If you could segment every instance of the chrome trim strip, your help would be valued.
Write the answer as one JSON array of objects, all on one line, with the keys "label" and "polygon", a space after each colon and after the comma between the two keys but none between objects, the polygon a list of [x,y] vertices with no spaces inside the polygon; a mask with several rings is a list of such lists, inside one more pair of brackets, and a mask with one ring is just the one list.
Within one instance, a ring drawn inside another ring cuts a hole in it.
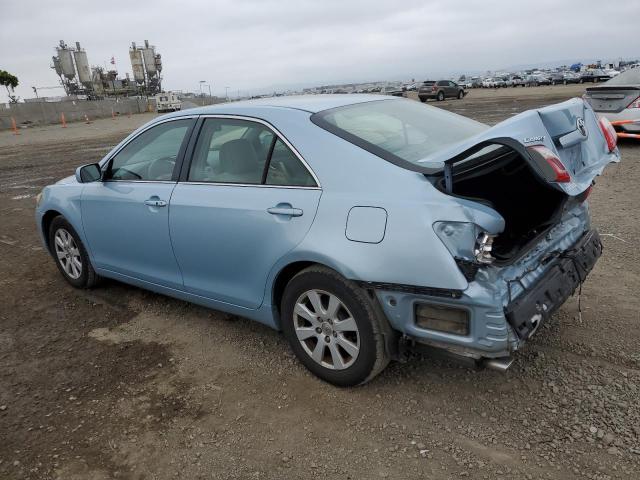
[{"label": "chrome trim strip", "polygon": [[282,185],[253,184],[233,183],[202,182],[201,182],[183,181],[177,182],[180,185],[188,185],[211,186],[222,186],[245,187],[272,188],[291,189],[314,190],[322,190],[321,187],[298,186]]},{"label": "chrome trim strip", "polygon": [[121,182],[130,183],[151,183],[170,184],[174,184],[178,183],[176,181],[168,180],[143,180],[123,179],[110,179],[102,181],[102,183],[108,183],[112,182],[123,183]]},{"label": "chrome trim strip", "polygon": [[[319,179],[313,170],[302,156],[292,144],[287,139],[281,132],[270,123],[262,119],[255,117],[238,115],[212,114],[203,114],[199,117],[207,118],[236,119],[260,123],[266,126],[272,130],[280,140],[282,140],[293,152],[305,167],[311,175],[316,183],[317,187],[312,188],[322,188]],[[239,184],[231,184],[235,186]]]}]

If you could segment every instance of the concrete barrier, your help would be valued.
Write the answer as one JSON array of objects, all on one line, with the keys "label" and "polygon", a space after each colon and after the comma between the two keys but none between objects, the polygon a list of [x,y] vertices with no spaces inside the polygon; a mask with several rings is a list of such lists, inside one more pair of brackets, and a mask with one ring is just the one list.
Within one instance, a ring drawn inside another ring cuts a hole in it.
[{"label": "concrete barrier", "polygon": [[86,117],[92,120],[98,118],[110,118],[113,110],[114,115],[126,115],[147,112],[149,103],[145,98],[123,98],[121,99],[110,99],[93,101],[81,100],[72,100],[56,102],[33,102],[13,104],[0,104],[0,129],[10,129],[12,124],[11,118],[13,117],[18,126],[57,124],[61,122],[61,114],[63,113],[67,122],[86,121]]}]

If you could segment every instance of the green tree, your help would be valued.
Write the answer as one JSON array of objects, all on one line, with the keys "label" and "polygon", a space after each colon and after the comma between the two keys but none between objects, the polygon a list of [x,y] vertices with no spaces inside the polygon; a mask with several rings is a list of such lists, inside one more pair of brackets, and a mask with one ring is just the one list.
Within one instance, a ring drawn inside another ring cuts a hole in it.
[{"label": "green tree", "polygon": [[4,70],[0,70],[0,85],[4,85],[7,90],[7,93],[11,103],[17,103],[18,99],[14,94],[14,89],[18,86],[19,82],[17,77]]}]

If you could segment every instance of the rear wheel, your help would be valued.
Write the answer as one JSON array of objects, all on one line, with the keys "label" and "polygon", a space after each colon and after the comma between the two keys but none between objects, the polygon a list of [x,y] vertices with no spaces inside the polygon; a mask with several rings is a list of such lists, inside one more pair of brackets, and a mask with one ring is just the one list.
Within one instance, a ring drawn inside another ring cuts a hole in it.
[{"label": "rear wheel", "polygon": [[444,92],[443,91],[439,91],[437,95],[437,100],[439,101],[443,101],[445,98]]},{"label": "rear wheel", "polygon": [[419,97],[420,101],[420,102],[425,103],[426,101],[426,97]]},{"label": "rear wheel", "polygon": [[292,278],[285,290],[281,305],[281,324],[284,333],[298,359],[313,373],[322,379],[337,386],[353,386],[365,383],[373,378],[385,368],[389,361],[384,342],[384,333],[390,328],[378,310],[374,302],[365,291],[333,270],[319,266],[306,268]]},{"label": "rear wheel", "polygon": [[98,283],[99,277],[95,272],[89,260],[88,254],[77,233],[68,221],[63,216],[58,216],[52,220],[49,232],[49,244],[51,252],[62,275],[71,285],[77,288],[90,288],[94,286]]}]

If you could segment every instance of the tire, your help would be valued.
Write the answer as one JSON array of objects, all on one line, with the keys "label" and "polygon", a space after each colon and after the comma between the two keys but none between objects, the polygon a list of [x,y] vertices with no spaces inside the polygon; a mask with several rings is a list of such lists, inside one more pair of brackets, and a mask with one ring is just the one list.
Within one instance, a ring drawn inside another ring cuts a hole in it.
[{"label": "tire", "polygon": [[599,82],[599,78],[598,77],[594,77],[593,83],[597,83]]},{"label": "tire", "polygon": [[444,92],[443,91],[439,91],[437,95],[437,101],[443,101],[445,98]]},{"label": "tire", "polygon": [[584,82],[584,79],[580,79],[579,82],[581,84],[585,83]]},{"label": "tire", "polygon": [[420,102],[425,103],[427,99],[424,97],[419,97]]},{"label": "tire", "polygon": [[564,82],[564,85],[566,85],[568,84],[567,80],[564,80],[563,84]]},{"label": "tire", "polygon": [[[292,278],[286,287],[281,304],[281,324],[283,332],[295,354],[307,369],[326,382],[342,387],[361,385],[371,380],[389,364],[389,356],[385,346],[385,335],[390,334],[391,329],[375,300],[370,298],[365,291],[333,270],[320,266],[312,266],[300,272]],[[354,319],[338,329],[332,330],[347,319]],[[337,306],[333,315],[329,306],[333,304]],[[319,309],[321,315],[315,315]],[[299,340],[298,335],[305,337]],[[342,346],[348,346],[348,351]]]},{"label": "tire", "polygon": [[89,260],[89,256],[76,231],[64,217],[58,215],[51,223],[49,231],[49,243],[50,251],[62,275],[73,287],[86,289],[91,288],[97,285],[100,278],[94,270]]},{"label": "tire", "polygon": [[457,97],[460,101],[461,100],[463,99],[465,95],[464,96],[464,91],[460,90]]}]

